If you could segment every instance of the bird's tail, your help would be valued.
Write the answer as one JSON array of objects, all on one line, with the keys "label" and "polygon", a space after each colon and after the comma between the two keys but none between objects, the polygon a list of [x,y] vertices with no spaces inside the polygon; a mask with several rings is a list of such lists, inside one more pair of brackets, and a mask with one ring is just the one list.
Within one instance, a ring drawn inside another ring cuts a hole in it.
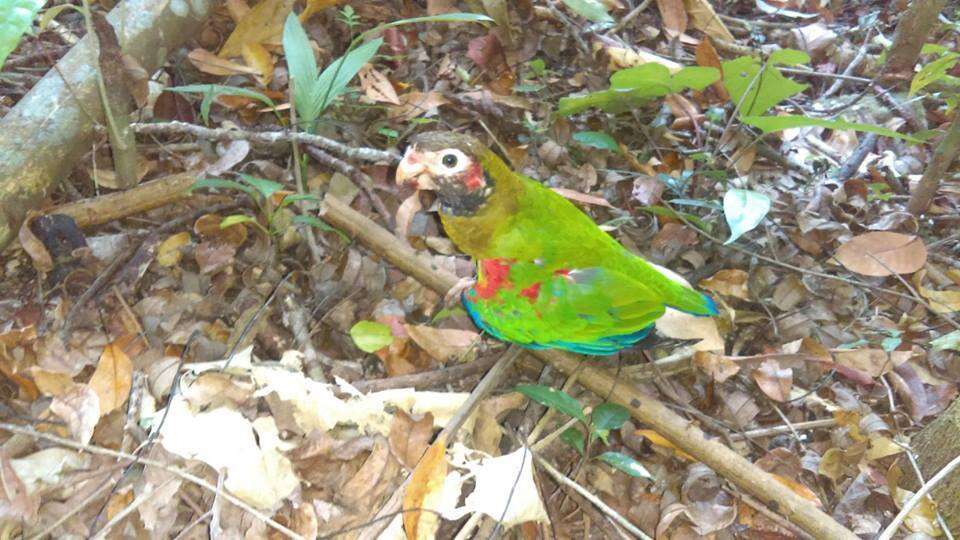
[{"label": "bird's tail", "polygon": [[671,282],[668,286],[665,296],[664,304],[668,307],[697,316],[714,316],[720,314],[717,305],[711,297],[692,288],[689,283],[683,277],[669,269],[652,263],[646,262],[652,267]]}]

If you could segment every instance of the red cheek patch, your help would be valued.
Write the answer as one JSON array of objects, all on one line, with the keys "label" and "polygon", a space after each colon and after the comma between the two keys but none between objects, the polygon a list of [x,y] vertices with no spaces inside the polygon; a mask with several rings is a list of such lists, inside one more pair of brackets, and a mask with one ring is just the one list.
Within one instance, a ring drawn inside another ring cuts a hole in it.
[{"label": "red cheek patch", "polygon": [[474,163],[466,172],[464,179],[464,184],[468,191],[472,192],[485,186],[485,181],[483,171],[481,165],[478,163]]}]

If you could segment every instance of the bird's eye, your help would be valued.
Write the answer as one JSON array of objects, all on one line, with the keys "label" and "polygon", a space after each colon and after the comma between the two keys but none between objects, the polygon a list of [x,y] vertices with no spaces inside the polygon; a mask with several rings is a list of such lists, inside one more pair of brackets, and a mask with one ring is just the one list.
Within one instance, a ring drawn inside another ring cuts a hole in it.
[{"label": "bird's eye", "polygon": [[455,154],[450,153],[442,156],[442,164],[448,168],[452,168],[456,166],[458,161]]}]

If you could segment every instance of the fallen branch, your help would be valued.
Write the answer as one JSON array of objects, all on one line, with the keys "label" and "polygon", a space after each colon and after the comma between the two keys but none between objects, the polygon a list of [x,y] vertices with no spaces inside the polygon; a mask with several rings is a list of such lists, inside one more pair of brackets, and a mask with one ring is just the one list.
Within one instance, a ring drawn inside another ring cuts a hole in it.
[{"label": "fallen branch", "polygon": [[[0,209],[0,248],[4,247],[15,237],[26,214],[43,200],[53,184],[68,175],[82,155],[90,150],[95,124],[102,116],[100,100],[97,94],[97,71],[91,67],[97,65],[96,36],[87,36],[56,64],[9,113],[0,120]],[[126,0],[111,11],[108,18],[117,30],[123,52],[135,59],[150,73],[165,61],[164,55],[195,35],[215,3],[209,0],[199,0],[191,2],[157,2],[153,0]]]},{"label": "fallen branch", "polygon": [[[610,400],[625,406],[633,417],[650,425],[679,448],[700,460],[739,488],[751,494],[779,514],[798,525],[816,538],[845,539],[853,540],[858,537],[812,503],[795,493],[769,473],[760,469],[729,448],[716,441],[707,439],[703,431],[675,413],[654,397],[642,393],[606,370],[582,365],[581,360],[571,355],[555,350],[537,350],[530,353],[568,375],[580,369],[580,383],[598,395],[610,395]],[[326,197],[319,217],[353,237],[406,273],[440,294],[445,294],[458,282],[457,276],[439,268],[427,258],[419,255],[403,242],[365,216],[332,197]]]},{"label": "fallen branch", "polygon": [[137,134],[154,135],[190,135],[201,139],[223,141],[245,140],[252,143],[267,144],[288,144],[293,141],[321,148],[349,159],[392,164],[399,162],[400,157],[397,153],[371,148],[353,147],[323,136],[285,130],[265,131],[260,132],[239,130],[234,128],[209,128],[184,122],[173,121],[164,123],[139,123],[131,125]]}]

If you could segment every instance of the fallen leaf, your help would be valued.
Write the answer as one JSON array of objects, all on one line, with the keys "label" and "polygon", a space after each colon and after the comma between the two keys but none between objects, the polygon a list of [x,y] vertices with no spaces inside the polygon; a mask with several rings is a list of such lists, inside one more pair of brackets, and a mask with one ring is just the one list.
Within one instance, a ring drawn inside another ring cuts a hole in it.
[{"label": "fallen leaf", "polygon": [[776,401],[780,402],[784,402],[790,399],[790,391],[792,387],[793,375],[792,369],[788,368],[781,368],[778,362],[772,359],[767,359],[758,368],[753,371],[753,377],[759,387],[767,396]]},{"label": "fallen leaf", "polygon": [[240,56],[244,45],[254,44],[259,45],[270,42],[278,42],[282,32],[285,19],[292,9],[294,4],[294,0],[261,0],[238,21],[236,26],[221,48],[218,57],[225,58]]},{"label": "fallen leaf", "polygon": [[684,5],[694,27],[714,39],[731,42],[735,41],[735,38],[730,32],[714,10],[708,0],[684,0]]},{"label": "fallen leaf", "polygon": [[101,416],[119,408],[126,400],[132,384],[132,364],[126,353],[117,345],[112,343],[106,346],[100,357],[97,367],[89,382],[89,386],[97,395],[99,399]]},{"label": "fallen leaf", "polygon": [[158,245],[156,259],[157,263],[164,267],[172,267],[177,265],[183,256],[180,248],[186,245],[190,242],[190,234],[185,231],[171,235]]},{"label": "fallen leaf", "polygon": [[705,351],[697,351],[693,357],[693,361],[696,366],[709,375],[715,382],[722,382],[737,374],[740,370],[740,364],[724,355]]},{"label": "fallen leaf", "polygon": [[748,289],[748,283],[749,275],[745,271],[737,269],[723,269],[710,277],[700,281],[698,285],[702,288],[722,295],[731,296],[745,300],[750,300],[750,295]]},{"label": "fallen leaf", "polygon": [[656,431],[649,429],[637,429],[634,434],[647,438],[652,444],[673,450],[677,457],[692,462],[697,462],[696,458],[686,453]]},{"label": "fallen leaf", "polygon": [[476,331],[455,329],[439,329],[424,325],[405,325],[406,330],[415,343],[423,349],[433,358],[441,363],[445,363],[453,359],[461,359],[478,341],[479,335]]},{"label": "fallen leaf", "polygon": [[88,386],[75,383],[71,389],[54,398],[49,407],[50,411],[64,421],[73,439],[82,444],[88,444],[93,434],[94,429],[100,417],[100,402],[96,393]]},{"label": "fallen leaf", "polygon": [[404,121],[408,121],[419,116],[432,116],[437,114],[437,108],[450,102],[440,92],[432,91],[425,93],[417,91],[411,91],[399,96],[400,104],[389,109],[388,116],[392,119]]},{"label": "fallen leaf", "polygon": [[198,48],[188,52],[188,60],[200,71],[211,75],[222,76],[227,76],[240,74],[245,75],[259,75],[258,69],[235,62],[220,57],[204,49]]},{"label": "fallen leaf", "polygon": [[898,274],[914,273],[926,264],[927,250],[921,239],[917,236],[883,231],[875,231],[856,236],[842,244],[833,257],[847,269],[863,275],[882,277]]},{"label": "fallen leaf", "polygon": [[672,75],[678,72],[684,67],[678,63],[659,56],[651,52],[640,49],[610,46],[605,43],[594,42],[594,50],[604,50],[610,58],[611,69],[615,70],[642,65],[648,63],[657,63],[666,67]]},{"label": "fallen leaf", "polygon": [[684,33],[687,28],[688,19],[686,10],[684,6],[683,0],[657,0],[657,5],[660,13],[663,26],[668,38],[674,38]]},{"label": "fallen leaf", "polygon": [[412,471],[429,445],[433,435],[434,423],[432,414],[427,413],[419,420],[414,420],[405,411],[399,410],[395,413],[388,438],[390,450],[400,463]]},{"label": "fallen leaf", "polygon": [[361,88],[367,97],[373,101],[397,105],[401,104],[400,100],[393,85],[383,73],[367,64],[358,72]]},{"label": "fallen leaf", "polygon": [[439,516],[434,512],[422,510],[435,510],[439,505],[445,479],[447,475],[446,444],[445,438],[441,435],[428,449],[414,470],[411,476],[403,497],[403,525],[408,539],[425,540],[434,538],[439,526]]},{"label": "fallen leaf", "polygon": [[0,452],[0,491],[0,519],[9,522],[29,522],[34,519],[39,509],[40,502],[39,497],[30,496],[25,485],[13,468],[10,461],[5,452]]},{"label": "fallen leaf", "polygon": [[444,516],[449,518],[471,512],[480,512],[498,521],[506,528],[528,521],[546,522],[549,520],[533,474],[533,453],[528,447],[521,447],[509,454],[497,457],[484,456],[478,461],[464,460],[462,455],[454,455],[451,459],[456,466],[468,469],[474,476],[476,483],[475,489],[465,499],[464,506],[451,512],[445,512]]}]

